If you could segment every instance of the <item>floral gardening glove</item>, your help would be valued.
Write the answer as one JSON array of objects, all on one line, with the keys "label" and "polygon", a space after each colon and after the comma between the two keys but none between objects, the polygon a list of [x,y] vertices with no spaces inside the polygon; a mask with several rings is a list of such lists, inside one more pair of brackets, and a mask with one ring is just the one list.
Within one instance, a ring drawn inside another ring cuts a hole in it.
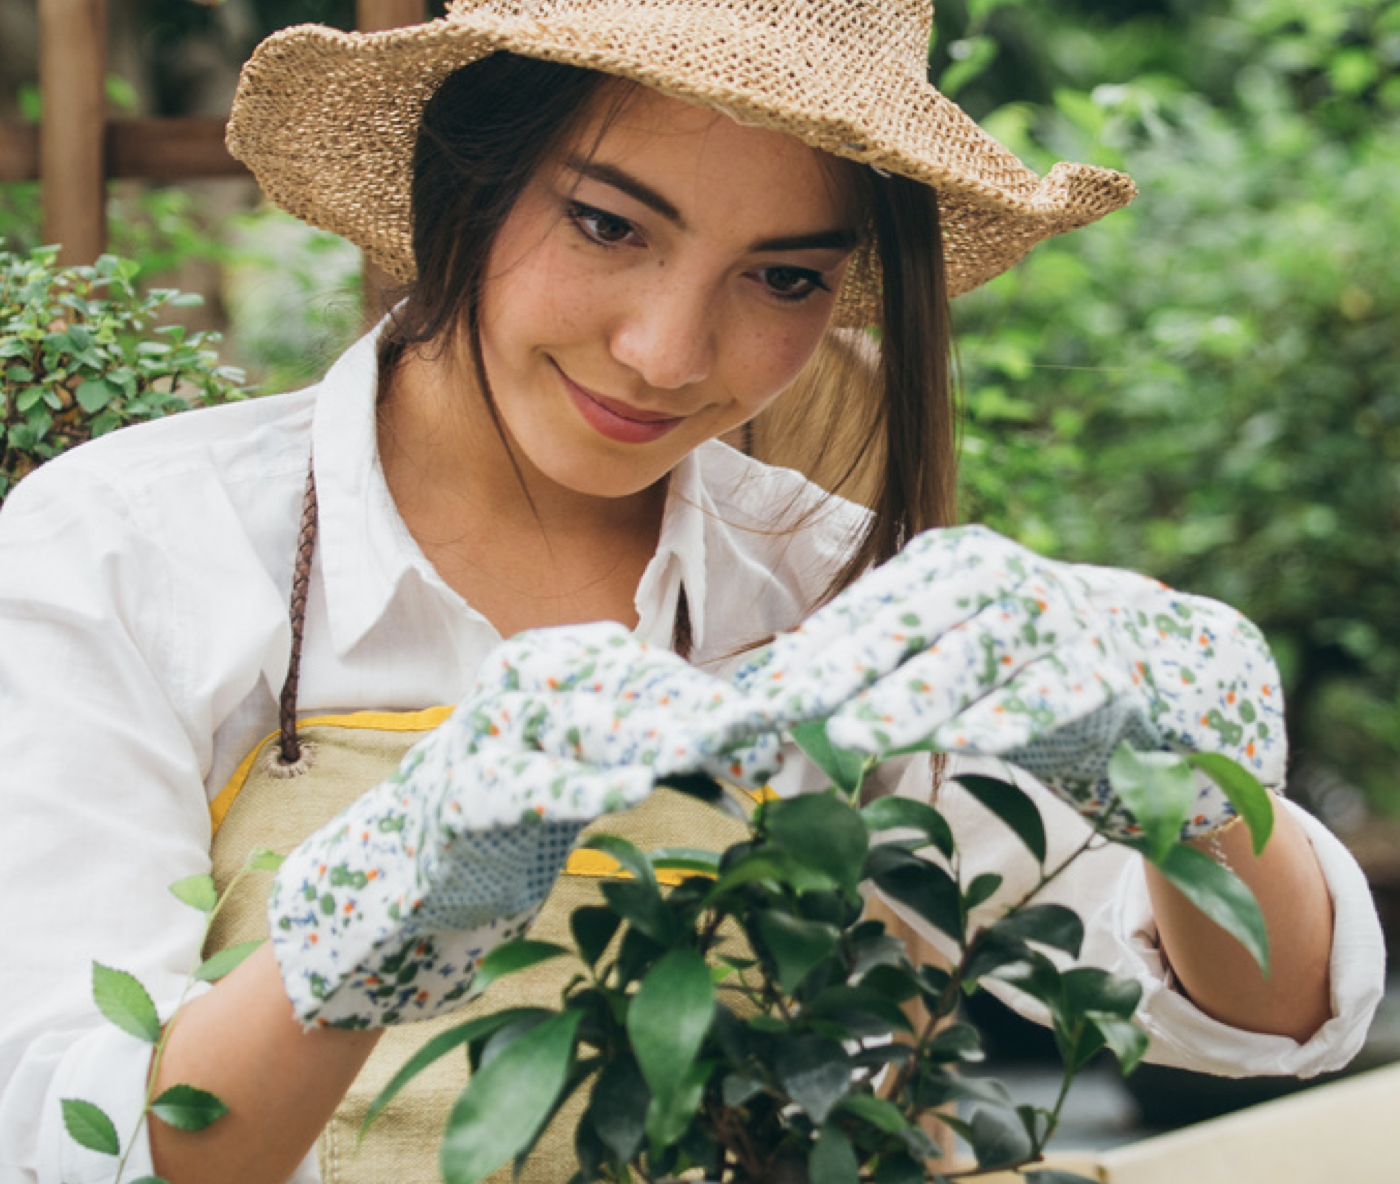
[{"label": "floral gardening glove", "polygon": [[668,775],[696,771],[761,778],[778,766],[778,739],[770,735],[752,741],[756,717],[731,685],[697,670],[670,652],[649,649],[618,625],[604,624],[527,632],[505,643],[489,658],[473,692],[443,724],[410,750],[394,774],[292,850],[275,877],[268,905],[273,946],[295,1014],[308,1024],[359,1028],[430,1018],[467,999],[477,965],[487,950],[525,930],[558,875],[581,828],[600,815],[632,806]]},{"label": "floral gardening glove", "polygon": [[[1129,814],[1110,802],[1107,762],[1120,741],[1138,750],[1223,753],[1249,769],[1267,787],[1282,784],[1286,751],[1278,673],[1257,628],[1221,603],[1180,594],[1135,573],[1049,561],[981,526],[925,532],[893,559],[860,579],[791,634],[782,635],[750,662],[735,679],[742,691],[758,696],[781,726],[830,716],[827,735],[838,746],[876,755],[927,742],[941,750],[996,755],[1021,766],[1116,838],[1135,833]],[[1198,774],[1198,798],[1182,837],[1207,834],[1233,817],[1234,809],[1217,786]]]}]

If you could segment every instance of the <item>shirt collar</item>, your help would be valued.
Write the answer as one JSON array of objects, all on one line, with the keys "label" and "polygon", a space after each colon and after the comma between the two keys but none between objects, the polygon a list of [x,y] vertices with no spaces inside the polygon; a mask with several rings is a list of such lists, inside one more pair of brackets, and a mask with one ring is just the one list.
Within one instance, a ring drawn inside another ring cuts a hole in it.
[{"label": "shirt collar", "polygon": [[[379,458],[376,413],[378,378],[377,343],[382,324],[341,355],[318,388],[313,426],[314,466],[318,500],[318,562],[323,576],[332,643],[341,656],[353,649],[386,614],[403,580],[416,572],[431,586],[441,582],[429,566],[403,523],[388,487]],[[643,574],[636,595],[640,634],[655,644],[670,644],[680,590],[684,586],[695,653],[701,652],[706,636],[707,575],[705,566],[707,522],[717,518],[717,510],[703,480],[703,452],[723,446],[709,442],[685,457],[670,475],[657,552]]]},{"label": "shirt collar", "polygon": [[402,580],[414,569],[416,550],[389,492],[378,454],[376,410],[378,381],[377,341],[382,323],[339,357],[318,388],[313,427],[313,460],[318,496],[318,561],[324,579],[331,637],[337,653],[347,654],[384,615]]}]

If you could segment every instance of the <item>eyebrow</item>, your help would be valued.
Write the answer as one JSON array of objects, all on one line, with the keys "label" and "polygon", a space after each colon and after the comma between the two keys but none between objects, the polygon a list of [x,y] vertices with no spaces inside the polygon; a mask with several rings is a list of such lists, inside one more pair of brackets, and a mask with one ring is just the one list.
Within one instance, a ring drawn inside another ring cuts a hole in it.
[{"label": "eyebrow", "polygon": [[[674,204],[642,181],[619,167],[579,157],[572,157],[565,161],[565,166],[579,175],[612,187],[631,197],[683,230],[689,229],[686,220]],[[854,229],[834,228],[812,233],[778,237],[757,242],[750,247],[751,251],[854,250],[860,243],[860,236]]]}]

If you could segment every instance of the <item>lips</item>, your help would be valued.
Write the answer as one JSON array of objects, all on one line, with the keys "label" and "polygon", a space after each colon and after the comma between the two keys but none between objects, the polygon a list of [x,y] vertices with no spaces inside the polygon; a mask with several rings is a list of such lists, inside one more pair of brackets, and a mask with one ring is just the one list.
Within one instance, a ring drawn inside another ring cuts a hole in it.
[{"label": "lips", "polygon": [[585,422],[601,435],[613,441],[631,444],[649,443],[662,438],[684,422],[685,417],[644,410],[619,401],[610,399],[582,387],[555,365],[567,394]]}]

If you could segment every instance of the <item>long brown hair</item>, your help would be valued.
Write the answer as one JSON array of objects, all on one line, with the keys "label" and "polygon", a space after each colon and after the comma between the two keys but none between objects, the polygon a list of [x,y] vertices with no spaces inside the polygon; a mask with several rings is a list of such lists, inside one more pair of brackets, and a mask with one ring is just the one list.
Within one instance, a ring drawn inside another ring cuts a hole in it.
[{"label": "long brown hair", "polygon": [[[610,76],[573,66],[500,53],[450,74],[425,109],[416,150],[412,191],[416,279],[381,340],[381,391],[407,346],[433,348],[466,331],[478,386],[495,417],[480,344],[480,309],[487,262],[497,234],[535,172],[577,129]],[[841,433],[844,470],[867,466],[875,475],[868,529],[822,599],[833,595],[870,566],[893,556],[914,534],[955,520],[956,420],[950,375],[949,319],[936,195],[929,186],[839,160],[837,170],[850,176],[866,213],[884,284],[878,371],[868,398],[855,391],[845,416],[861,421],[856,433]],[[626,89],[613,90],[617,108],[625,101]]]}]

